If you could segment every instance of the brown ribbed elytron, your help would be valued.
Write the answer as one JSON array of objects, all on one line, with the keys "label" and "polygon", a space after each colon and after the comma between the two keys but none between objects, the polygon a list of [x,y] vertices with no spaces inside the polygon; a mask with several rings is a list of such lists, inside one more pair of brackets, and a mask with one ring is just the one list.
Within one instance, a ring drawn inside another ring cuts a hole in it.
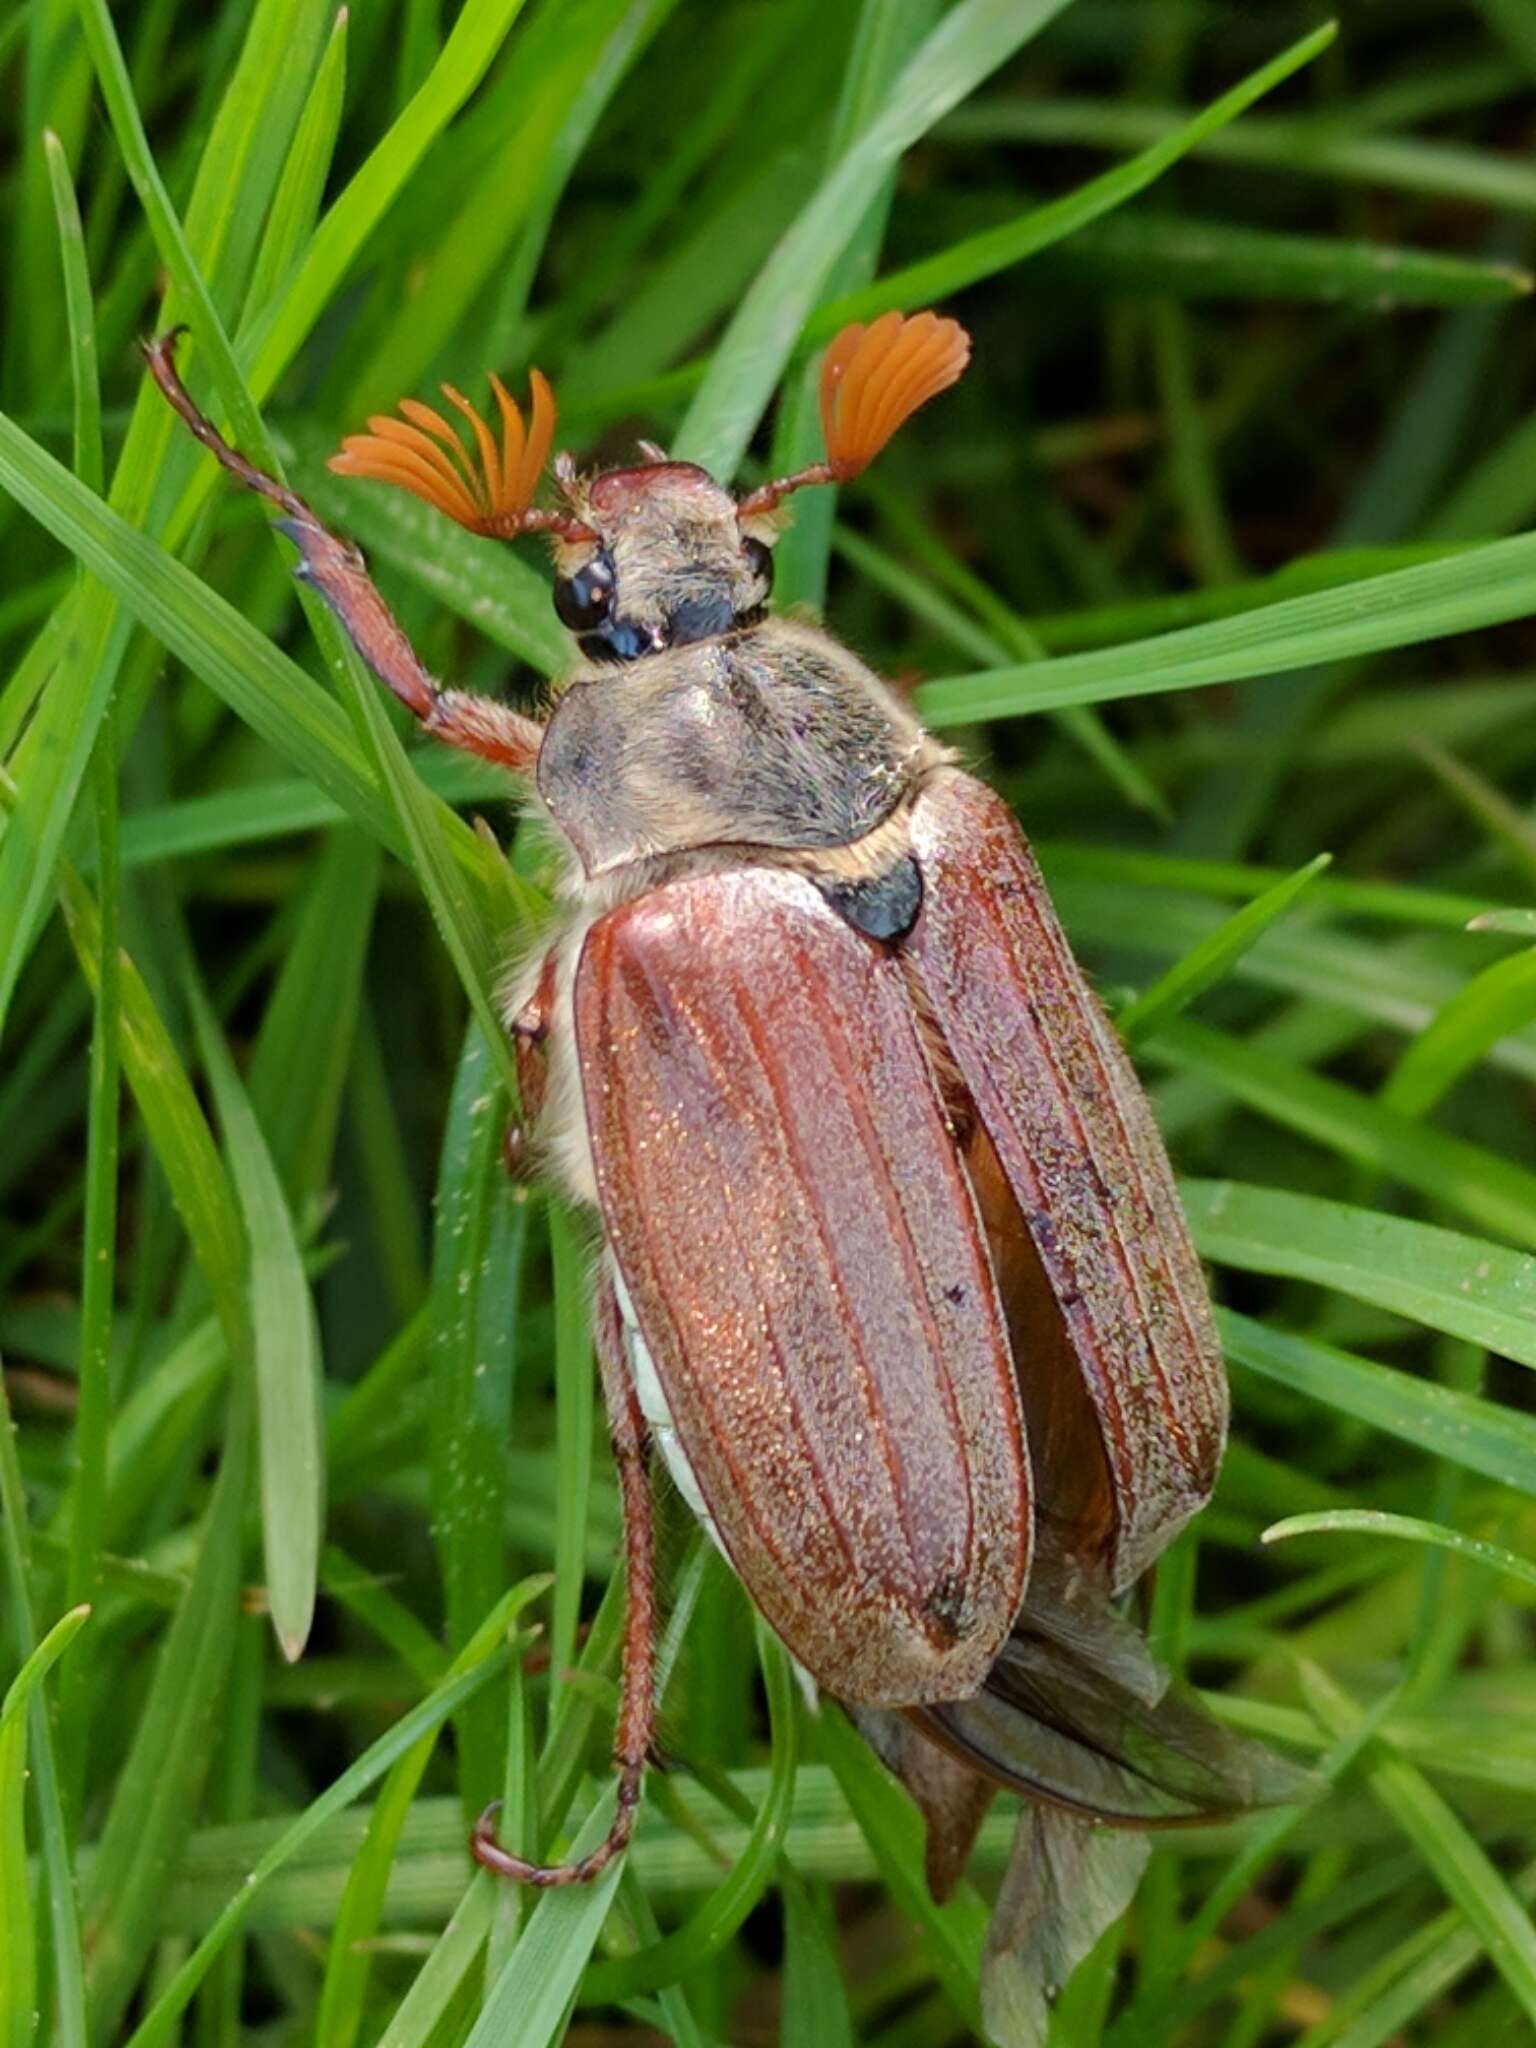
[{"label": "brown ribbed elytron", "polygon": [[648,1451],[653,1442],[759,1608],[812,1680],[841,1701],[925,1811],[934,1890],[954,1882],[996,1786],[1030,1796],[989,1942],[989,2014],[1038,2007],[1128,1897],[1141,1863],[1136,1840],[1095,1829],[1179,1824],[1295,1792],[1294,1773],[1219,1726],[1157,1666],[1116,1602],[1209,1496],[1223,1449],[1228,1396],[1204,1286],[1145,1094],[1072,955],[1017,823],[859,660],[819,627],[767,613],[781,502],[800,487],[855,477],[912,412],[961,376],[970,342],[953,320],[892,314],[834,339],[821,374],[826,459],[735,499],[707,473],[643,443],[645,462],[584,479],[557,456],[558,508],[531,503],[554,428],[554,399],[535,371],[531,423],[496,379],[500,439],[458,391],[444,390],[472,439],[416,400],[347,441],[333,468],[407,489],[476,534],[546,533],[554,545],[556,607],[579,652],[543,723],[441,684],[422,667],[351,545],[328,532],[300,498],[231,449],[185,393],[168,336],[146,351],[152,374],[193,432],[242,482],[278,505],[302,563],[379,677],[438,739],[508,767],[531,783],[569,848],[572,904],[517,982],[506,1013],[546,1162],[599,1226],[595,1324],[625,1510],[630,1605],[616,1743],[618,1806],[608,1839],[580,1862],[539,1863],[502,1845],[485,1815],[473,1851],[488,1867],[541,1886],[590,1879],[629,1841],[651,1738],[654,1605]]}]

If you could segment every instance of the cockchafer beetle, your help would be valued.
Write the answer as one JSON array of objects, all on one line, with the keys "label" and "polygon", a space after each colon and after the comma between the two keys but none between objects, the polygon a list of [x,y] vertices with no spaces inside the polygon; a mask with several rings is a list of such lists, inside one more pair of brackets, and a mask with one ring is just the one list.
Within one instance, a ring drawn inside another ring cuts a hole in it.
[{"label": "cockchafer beetle", "polygon": [[332,469],[401,486],[481,536],[549,535],[558,611],[580,653],[545,722],[439,684],[421,665],[352,546],[329,532],[299,497],[229,448],[180,383],[170,334],[145,349],[161,391],[218,461],[283,512],[281,527],[369,665],[433,736],[519,774],[570,849],[569,889],[554,933],[514,982],[506,1008],[524,1092],[555,1173],[602,1224],[594,1323],[625,1508],[628,1599],[613,1831],[581,1862],[537,1866],[501,1846],[487,1814],[472,1843],[482,1865],[538,1886],[591,1879],[629,1839],[653,1727],[650,1444],[806,1675],[841,1701],[925,1811],[933,1891],[953,1885],[997,1786],[1029,1797],[990,1936],[988,2015],[1001,2037],[1028,2038],[1048,1995],[1130,1896],[1146,1838],[1104,1835],[1099,1821],[1145,1831],[1296,1794],[1298,1773],[1221,1727],[1160,1669],[1116,1603],[1209,1496],[1224,1446],[1228,1392],[1204,1284],[1145,1093],[1071,952],[1015,819],[857,658],[817,625],[767,613],[781,503],[800,487],[855,478],[915,410],[963,374],[970,340],[956,322],[927,312],[843,330],[820,373],[826,460],[735,498],[706,472],[643,443],[644,462],[586,477],[557,456],[558,509],[533,507],[556,421],[549,385],[533,370],[528,419],[494,376],[499,438],[457,390],[443,392],[472,430],[473,456],[441,413],[411,400],[344,443]]}]

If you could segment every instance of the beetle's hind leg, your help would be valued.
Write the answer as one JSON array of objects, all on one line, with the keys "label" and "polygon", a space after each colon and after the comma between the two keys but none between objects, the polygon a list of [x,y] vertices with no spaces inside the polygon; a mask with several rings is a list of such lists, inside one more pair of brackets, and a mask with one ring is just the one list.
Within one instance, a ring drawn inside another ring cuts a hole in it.
[{"label": "beetle's hind leg", "polygon": [[610,1282],[603,1282],[596,1303],[596,1338],[623,1506],[627,1583],[621,1698],[615,1731],[614,1762],[618,1782],[615,1816],[606,1838],[589,1855],[575,1861],[547,1866],[529,1861],[503,1848],[495,1834],[496,1804],[478,1820],[470,1844],[476,1862],[500,1875],[544,1888],[591,1881],[629,1844],[655,1727],[654,1671],[656,1626],[654,1567],[654,1522],[649,1463],[649,1436],[628,1371],[618,1308]]},{"label": "beetle's hind leg", "polygon": [[180,329],[174,329],[141,346],[146,364],[160,391],[196,438],[242,485],[275,504],[285,516],[276,524],[295,543],[303,559],[294,573],[319,591],[376,677],[406,706],[434,738],[524,775],[531,773],[542,736],[542,726],[492,699],[444,688],[424,667],[369,575],[360,549],[330,533],[301,497],[236,451],[193,402],[176,369],[174,355]]}]

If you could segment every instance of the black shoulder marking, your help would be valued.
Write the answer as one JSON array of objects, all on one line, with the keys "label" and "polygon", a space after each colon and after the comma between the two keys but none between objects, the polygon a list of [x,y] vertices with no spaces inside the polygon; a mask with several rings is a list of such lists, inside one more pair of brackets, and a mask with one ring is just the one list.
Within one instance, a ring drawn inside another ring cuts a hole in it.
[{"label": "black shoulder marking", "polygon": [[853,928],[873,938],[890,942],[905,936],[915,922],[922,904],[923,884],[918,862],[910,855],[901,856],[880,875],[852,881],[813,876],[827,904]]}]

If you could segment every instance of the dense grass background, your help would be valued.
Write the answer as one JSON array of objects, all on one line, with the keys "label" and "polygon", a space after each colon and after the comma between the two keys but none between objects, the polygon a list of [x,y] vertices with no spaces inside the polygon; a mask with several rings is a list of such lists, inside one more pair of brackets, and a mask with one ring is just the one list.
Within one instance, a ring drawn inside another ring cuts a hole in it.
[{"label": "dense grass background", "polygon": [[[539,361],[562,393],[564,443],[612,455],[640,432],[743,476],[810,454],[813,346],[852,312],[940,301],[974,329],[975,367],[855,491],[808,500],[780,554],[781,599],[816,604],[1017,801],[1069,923],[1144,1061],[1224,1310],[1238,1418],[1219,1498],[1158,1575],[1155,1633],[1230,1717],[1318,1761],[1329,1787],[1315,1808],[1162,1842],[1139,1900],[1068,1994],[1058,2048],[1513,2043],[1536,2021],[1536,1418],[1536,1128],[1536,638],[1536,340],[1526,295],[1536,196],[1536,28],[1525,0],[1352,0],[1332,41],[1319,7],[1202,0],[374,0],[338,16],[325,0],[15,0],[0,16],[5,301],[0,496],[0,1340],[12,1430],[0,1427],[0,2039],[92,2043],[543,2044],[566,2039],[929,2048],[974,2039],[978,1947],[1012,1817],[999,1802],[967,1888],[941,1913],[922,1894],[917,1820],[834,1711],[811,1719],[726,1575],[671,1513],[666,1747],[629,1865],[590,1890],[534,1900],[469,1873],[466,1817],[504,1790],[508,1838],[551,1847],[601,1831],[617,1639],[616,1503],[584,1328],[580,1223],[502,1174],[506,1051],[481,1031],[501,958],[537,925],[547,855],[492,776],[422,751],[289,580],[285,550],[144,389],[132,337],[186,319],[186,373],[235,432],[357,536],[438,671],[528,700],[563,658],[537,556],[472,541],[405,499],[328,478],[322,456],[374,406]],[[1300,1512],[1323,1524],[1269,1551],[1261,1532]]]}]

